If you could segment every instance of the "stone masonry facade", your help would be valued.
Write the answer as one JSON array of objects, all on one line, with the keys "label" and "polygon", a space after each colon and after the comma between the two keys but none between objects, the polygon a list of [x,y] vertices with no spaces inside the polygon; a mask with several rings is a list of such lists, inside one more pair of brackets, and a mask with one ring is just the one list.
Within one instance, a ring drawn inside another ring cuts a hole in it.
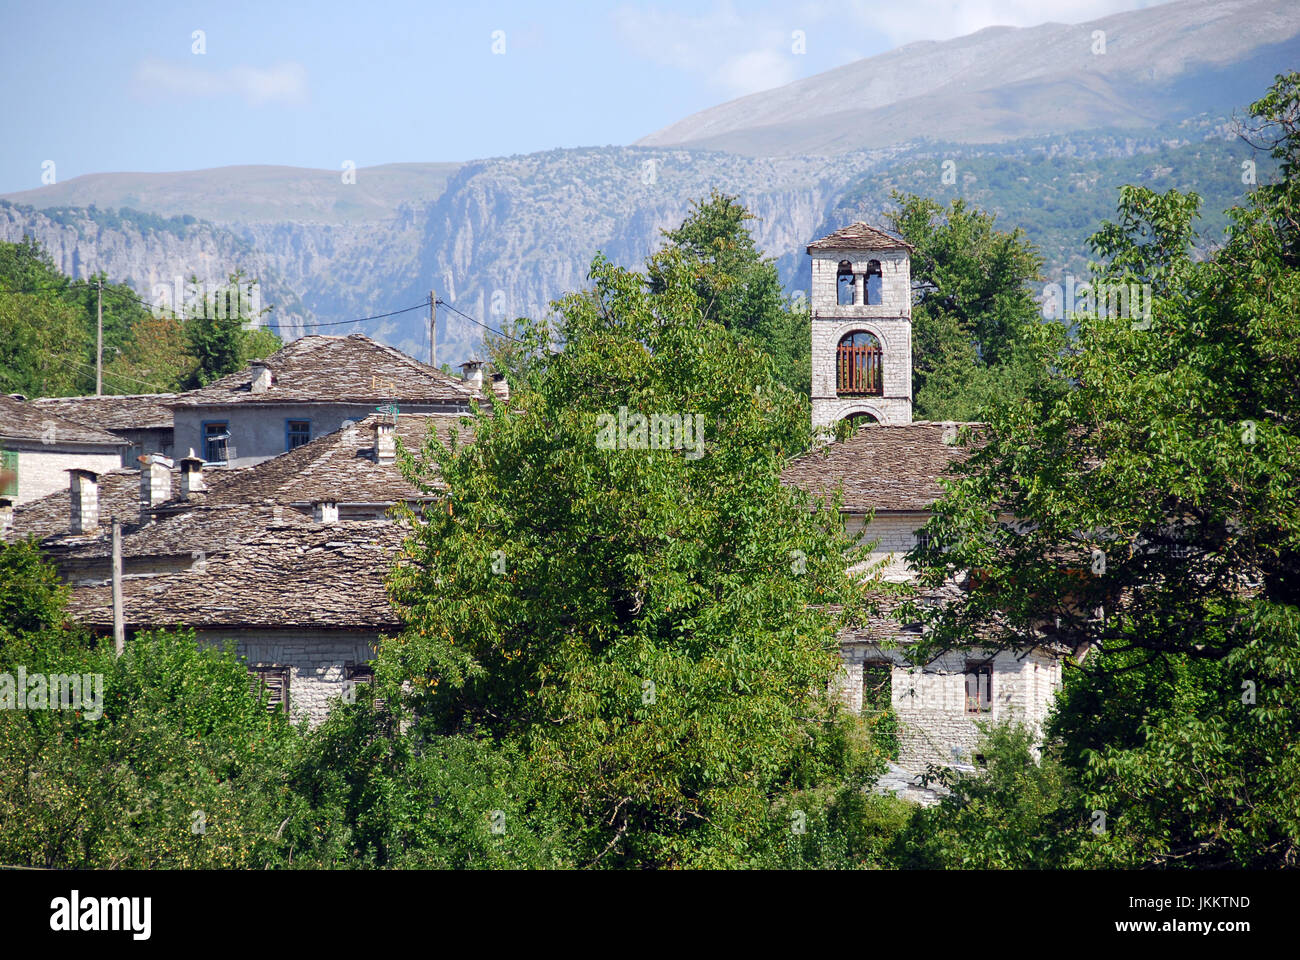
[{"label": "stone masonry facade", "polygon": [[200,632],[199,637],[205,643],[215,646],[234,645],[236,652],[250,667],[261,664],[289,668],[290,717],[295,721],[307,720],[313,725],[323,722],[333,705],[347,695],[348,668],[374,659],[377,636],[374,632],[362,631],[284,629],[280,630],[208,630]]},{"label": "stone masonry facade", "polygon": [[[863,665],[888,664],[890,701],[900,721],[900,766],[909,771],[921,773],[928,764],[970,764],[975,757],[981,736],[979,725],[1019,722],[1039,731],[1061,682],[1060,661],[1046,654],[1001,652],[987,657],[976,651],[949,654],[930,664],[918,666],[906,660],[904,649],[885,649],[873,643],[845,643],[840,648],[844,666],[837,683],[837,693],[853,710],[862,710],[864,678],[870,675]],[[983,663],[991,663],[991,701],[987,710],[971,709],[966,696],[968,671]]]},{"label": "stone masonry facade", "polygon": [[[828,427],[845,417],[866,412],[883,424],[911,423],[911,288],[909,255],[905,249],[893,250],[818,249],[812,255],[811,307],[812,418],[814,427]],[[878,396],[839,396],[836,387],[836,348],[842,336],[859,331],[870,333],[881,343],[883,392]],[[838,304],[837,281],[841,261],[851,264],[855,280],[855,304]],[[864,303],[863,277],[875,262],[880,268],[880,303]]]}]

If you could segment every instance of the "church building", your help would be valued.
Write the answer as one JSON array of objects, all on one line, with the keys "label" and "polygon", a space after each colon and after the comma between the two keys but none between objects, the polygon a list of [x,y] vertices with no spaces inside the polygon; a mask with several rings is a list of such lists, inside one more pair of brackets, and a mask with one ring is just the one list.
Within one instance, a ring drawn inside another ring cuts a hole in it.
[{"label": "church building", "polygon": [[[959,442],[966,424],[912,420],[911,288],[909,244],[865,223],[854,223],[808,245],[811,261],[812,424],[823,433],[824,444],[789,463],[782,480],[822,498],[839,491],[848,529],[870,544],[873,572],[893,582],[915,579],[904,555],[914,547],[935,503],[944,493],[938,479],[970,452]],[[911,663],[905,651],[918,635],[919,625],[898,622],[886,608],[868,622],[844,629],[839,640],[844,668],[838,682],[838,694],[856,711],[893,708],[900,721],[900,751],[892,782],[898,793],[924,800],[928,798],[908,782],[932,763],[966,768],[978,762],[979,723],[1015,721],[1040,726],[1061,683],[1061,651],[1045,649],[952,652],[931,663]],[[830,441],[831,428],[847,419],[857,426],[846,440]],[[938,604],[960,592],[962,577],[928,599]]]}]

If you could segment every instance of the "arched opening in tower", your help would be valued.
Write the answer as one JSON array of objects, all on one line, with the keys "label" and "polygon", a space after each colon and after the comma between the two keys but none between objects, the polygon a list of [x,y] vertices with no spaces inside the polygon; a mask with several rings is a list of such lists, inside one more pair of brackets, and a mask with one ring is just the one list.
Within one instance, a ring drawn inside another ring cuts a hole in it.
[{"label": "arched opening in tower", "polygon": [[846,334],[838,343],[836,360],[837,380],[836,393],[841,396],[872,395],[882,395],[883,389],[882,351],[879,340],[868,331],[857,331]]},{"label": "arched opening in tower", "polygon": [[855,291],[854,278],[851,262],[844,260],[839,263],[837,274],[837,304],[841,306],[854,304]]}]

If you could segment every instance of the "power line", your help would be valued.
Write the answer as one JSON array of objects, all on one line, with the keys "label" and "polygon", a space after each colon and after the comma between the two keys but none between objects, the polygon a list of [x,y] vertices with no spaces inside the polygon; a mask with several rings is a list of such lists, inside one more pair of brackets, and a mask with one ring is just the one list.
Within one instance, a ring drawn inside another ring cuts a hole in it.
[{"label": "power line", "polygon": [[[143,381],[133,377],[111,371],[105,371],[103,375],[125,380],[151,388],[152,392],[159,393],[170,392],[156,384]],[[64,357],[50,353],[51,359],[62,362],[70,362],[82,367],[87,370],[93,370],[94,366],[71,357]]]},{"label": "power line", "polygon": [[323,322],[307,322],[300,325],[306,327],[321,327],[334,326],[380,319],[410,312],[417,309],[422,310],[428,307],[429,302],[427,298],[418,304],[405,308],[378,315],[356,318],[351,320]]},{"label": "power line", "polygon": [[445,301],[438,299],[437,303],[446,307],[463,318],[500,336],[518,343],[524,343],[520,339],[503,332],[483,323],[459,310]]},{"label": "power line", "polygon": [[[303,322],[295,325],[304,328],[314,328],[332,327],[383,319],[427,308],[430,300],[426,298],[418,304],[381,314],[339,321],[321,321]],[[445,307],[462,318],[494,334],[517,343],[523,343],[523,340],[482,322],[460,310],[444,300],[438,298],[434,304]],[[121,294],[152,310],[158,306],[141,298],[123,286],[118,285],[107,289]],[[0,290],[0,293],[10,293],[61,292],[57,288],[46,287],[21,290]],[[75,285],[86,283],[85,289],[91,289],[86,281],[70,281],[69,289]],[[232,322],[244,322],[236,317]]]}]

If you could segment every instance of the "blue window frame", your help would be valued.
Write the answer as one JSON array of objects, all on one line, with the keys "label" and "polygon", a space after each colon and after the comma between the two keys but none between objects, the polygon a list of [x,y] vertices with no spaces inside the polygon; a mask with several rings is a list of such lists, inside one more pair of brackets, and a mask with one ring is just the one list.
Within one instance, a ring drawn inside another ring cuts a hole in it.
[{"label": "blue window frame", "polygon": [[228,456],[228,442],[230,438],[228,421],[204,421],[201,426],[202,434],[203,459],[210,463],[223,464],[227,462]]},{"label": "blue window frame", "polygon": [[286,419],[286,451],[291,451],[311,441],[311,419]]}]

